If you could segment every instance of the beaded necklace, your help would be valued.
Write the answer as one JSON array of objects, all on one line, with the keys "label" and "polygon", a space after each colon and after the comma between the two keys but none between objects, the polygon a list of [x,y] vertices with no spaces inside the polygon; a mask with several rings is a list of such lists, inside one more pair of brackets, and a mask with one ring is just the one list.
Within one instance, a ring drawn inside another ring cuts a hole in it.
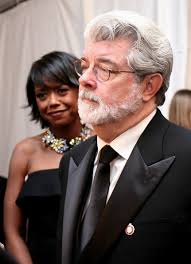
[{"label": "beaded necklace", "polygon": [[50,128],[49,128],[45,131],[43,136],[42,138],[42,142],[46,145],[50,147],[56,152],[60,154],[62,154],[81,142],[87,139],[90,135],[90,130],[85,125],[81,130],[80,136],[78,137],[73,138],[70,140],[69,141],[63,138],[56,138],[50,130]]}]

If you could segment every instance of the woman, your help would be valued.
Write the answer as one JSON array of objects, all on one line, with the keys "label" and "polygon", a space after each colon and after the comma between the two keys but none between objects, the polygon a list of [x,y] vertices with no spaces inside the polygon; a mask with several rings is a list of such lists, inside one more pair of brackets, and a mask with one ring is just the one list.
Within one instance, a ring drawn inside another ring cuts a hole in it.
[{"label": "woman", "polygon": [[174,123],[178,125],[186,128],[191,129],[191,90],[185,89],[180,89],[182,90],[178,90],[174,95],[171,102],[169,112],[169,120]]},{"label": "woman", "polygon": [[6,240],[5,245],[7,249],[17,260],[21,264],[51,264],[55,263],[56,257],[56,226],[58,214],[60,192],[60,188],[58,174],[58,166],[63,153],[87,137],[87,129],[81,125],[78,113],[77,105],[78,91],[78,77],[74,69],[73,65],[77,58],[70,54],[63,52],[52,52],[45,55],[40,59],[33,63],[27,81],[26,90],[28,102],[28,106],[31,107],[31,119],[40,123],[42,128],[48,128],[46,131],[39,135],[25,139],[16,145],[11,158],[7,186],[4,203],[4,220],[5,236]]}]

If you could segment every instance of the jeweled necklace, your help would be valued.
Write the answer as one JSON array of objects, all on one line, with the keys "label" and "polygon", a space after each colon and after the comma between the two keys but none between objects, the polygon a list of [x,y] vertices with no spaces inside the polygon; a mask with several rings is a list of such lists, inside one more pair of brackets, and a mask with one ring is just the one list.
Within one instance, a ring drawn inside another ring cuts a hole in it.
[{"label": "jeweled necklace", "polygon": [[44,133],[43,138],[42,136],[42,141],[45,145],[49,146],[56,152],[60,154],[62,154],[70,149],[81,142],[87,139],[90,135],[90,129],[85,126],[81,129],[80,136],[78,137],[73,138],[70,140],[69,141],[63,138],[56,138],[50,130],[50,128],[47,129]]}]

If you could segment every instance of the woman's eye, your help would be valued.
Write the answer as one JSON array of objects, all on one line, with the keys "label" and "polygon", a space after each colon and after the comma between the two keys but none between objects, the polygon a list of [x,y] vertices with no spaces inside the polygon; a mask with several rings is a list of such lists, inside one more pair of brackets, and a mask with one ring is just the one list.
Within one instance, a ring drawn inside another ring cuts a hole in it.
[{"label": "woman's eye", "polygon": [[66,94],[69,89],[67,88],[61,87],[57,90],[58,94],[62,95],[65,94]]},{"label": "woman's eye", "polygon": [[37,93],[36,95],[36,99],[37,98],[41,100],[42,100],[46,99],[46,95],[48,94],[44,93]]}]

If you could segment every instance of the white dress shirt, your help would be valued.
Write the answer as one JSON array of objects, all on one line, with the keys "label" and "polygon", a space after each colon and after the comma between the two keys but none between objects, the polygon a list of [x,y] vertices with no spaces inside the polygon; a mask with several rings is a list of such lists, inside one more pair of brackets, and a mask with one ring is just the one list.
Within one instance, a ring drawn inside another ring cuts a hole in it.
[{"label": "white dress shirt", "polygon": [[[114,189],[123,169],[131,153],[139,138],[145,129],[146,127],[154,116],[156,112],[156,110],[155,110],[151,113],[143,120],[135,126],[129,129],[120,135],[116,138],[109,144],[108,144],[101,139],[102,138],[97,137],[97,142],[98,150],[95,158],[93,172],[93,178],[94,180],[95,173],[98,163],[100,154],[100,150],[106,145],[110,145],[119,155],[118,157],[113,160],[110,164],[110,184],[108,193],[107,197],[107,201],[108,201]],[[90,201],[91,195],[92,183],[91,185],[90,192],[85,206],[84,209],[83,216],[84,216]],[[93,184],[93,180],[92,181]]]},{"label": "white dress shirt", "polygon": [[[129,158],[131,153],[139,138],[151,120],[154,116],[156,112],[156,110],[155,110],[151,113],[143,120],[135,126],[129,129],[120,135],[116,138],[109,144],[119,155],[118,157],[113,160],[110,164],[110,185],[107,198],[107,202],[110,197],[114,189],[123,169],[124,169],[126,163]],[[99,159],[100,151],[107,143],[102,140],[101,138],[97,137],[97,142],[98,150],[94,163],[93,176],[94,178],[95,173],[98,163]],[[90,194],[91,196],[91,192],[90,190]]]}]

